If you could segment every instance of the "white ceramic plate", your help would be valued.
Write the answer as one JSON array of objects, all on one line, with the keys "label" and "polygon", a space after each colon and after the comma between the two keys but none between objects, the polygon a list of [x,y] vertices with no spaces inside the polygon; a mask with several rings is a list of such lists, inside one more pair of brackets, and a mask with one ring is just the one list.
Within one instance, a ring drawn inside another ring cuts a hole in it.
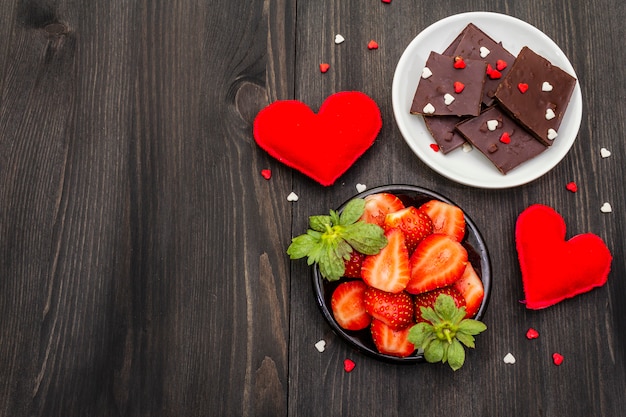
[{"label": "white ceramic plate", "polygon": [[498,189],[518,186],[532,181],[545,174],[560,162],[574,143],[580,126],[582,114],[582,95],[578,81],[559,129],[559,135],[552,146],[538,156],[526,162],[504,175],[476,148],[467,153],[459,148],[445,155],[440,152],[434,152],[429,146],[435,142],[425,125],[422,116],[410,114],[409,110],[423,68],[430,51],[443,52],[467,24],[473,23],[497,41],[501,41],[504,47],[515,56],[523,46],[527,46],[573,76],[577,78],[573,67],[561,49],[546,35],[532,25],[510,16],[487,12],[471,12],[451,16],[433,24],[421,32],[408,46],[399,61],[394,76],[392,88],[392,104],[395,118],[401,133],[409,146],[420,159],[438,173],[461,184],[477,187]]}]

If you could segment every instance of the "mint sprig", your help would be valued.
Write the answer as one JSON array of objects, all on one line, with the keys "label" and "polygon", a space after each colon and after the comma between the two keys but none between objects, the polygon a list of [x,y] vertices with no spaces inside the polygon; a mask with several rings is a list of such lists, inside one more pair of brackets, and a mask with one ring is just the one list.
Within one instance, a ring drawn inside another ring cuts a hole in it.
[{"label": "mint sprig", "polygon": [[349,259],[353,249],[368,256],[376,254],[387,245],[387,240],[381,227],[377,225],[364,222],[360,218],[365,209],[365,199],[352,199],[345,207],[341,213],[331,209],[329,215],[309,216],[309,228],[305,234],[293,238],[287,252],[291,259],[298,259],[306,257],[308,265],[318,264],[321,275],[329,281],[335,281],[341,278],[346,270],[344,261]]},{"label": "mint sprig", "polygon": [[486,325],[478,320],[470,319],[465,319],[465,307],[457,308],[453,298],[446,294],[440,294],[436,300],[434,308],[420,306],[422,315],[428,322],[421,322],[413,326],[409,331],[408,340],[415,345],[415,349],[422,349],[426,361],[432,363],[440,362],[447,363],[455,371],[462,367],[465,361],[465,347],[474,348],[474,336],[486,330]]}]

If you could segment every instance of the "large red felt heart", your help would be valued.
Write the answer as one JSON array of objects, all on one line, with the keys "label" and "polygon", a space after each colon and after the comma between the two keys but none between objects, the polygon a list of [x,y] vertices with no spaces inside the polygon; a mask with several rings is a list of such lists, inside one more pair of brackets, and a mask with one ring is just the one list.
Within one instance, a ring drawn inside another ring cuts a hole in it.
[{"label": "large red felt heart", "polygon": [[288,166],[294,168],[325,186],[332,185],[373,143],[382,126],[382,118],[377,104],[362,92],[340,92],[327,97],[316,115],[305,103],[294,100],[276,101],[259,112],[254,121],[253,132],[257,144],[272,156]]},{"label": "large red felt heart", "polygon": [[553,209],[543,205],[536,204],[530,206],[519,215],[516,225],[515,237],[526,300],[526,307],[530,309],[540,309],[548,307],[566,299],[588,291],[605,283],[609,274],[612,258],[611,253],[601,238],[591,233],[577,235],[566,241],[566,225],[562,217]]}]

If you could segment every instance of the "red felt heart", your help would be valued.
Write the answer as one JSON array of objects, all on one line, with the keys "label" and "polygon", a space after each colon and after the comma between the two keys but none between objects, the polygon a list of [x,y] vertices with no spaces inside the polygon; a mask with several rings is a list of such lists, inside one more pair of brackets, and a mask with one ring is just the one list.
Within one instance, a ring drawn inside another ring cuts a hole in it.
[{"label": "red felt heart", "polygon": [[540,309],[548,307],[566,299],[588,291],[605,283],[609,274],[612,257],[609,250],[601,238],[591,233],[580,234],[565,241],[566,225],[562,217],[553,209],[543,205],[536,204],[530,206],[519,215],[516,225],[516,244],[526,299],[526,307],[530,309]]},{"label": "red felt heart", "polygon": [[382,118],[377,104],[362,92],[340,92],[327,97],[316,115],[305,103],[294,100],[277,101],[262,109],[255,119],[253,129],[254,138],[258,145],[272,156],[286,165],[299,171],[325,186],[332,185],[373,143],[382,126]]}]

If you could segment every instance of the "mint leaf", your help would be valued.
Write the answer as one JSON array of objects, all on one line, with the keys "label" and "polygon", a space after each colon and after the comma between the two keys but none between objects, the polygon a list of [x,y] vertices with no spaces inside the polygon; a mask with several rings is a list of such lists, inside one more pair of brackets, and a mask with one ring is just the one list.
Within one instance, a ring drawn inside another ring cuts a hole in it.
[{"label": "mint leaf", "polygon": [[465,359],[465,351],[463,347],[456,338],[448,347],[447,352],[447,360],[450,367],[455,371],[462,367],[464,363]]},{"label": "mint leaf", "polygon": [[344,226],[350,225],[358,221],[364,211],[365,207],[365,199],[353,199],[347,203],[340,216],[338,224]]}]

